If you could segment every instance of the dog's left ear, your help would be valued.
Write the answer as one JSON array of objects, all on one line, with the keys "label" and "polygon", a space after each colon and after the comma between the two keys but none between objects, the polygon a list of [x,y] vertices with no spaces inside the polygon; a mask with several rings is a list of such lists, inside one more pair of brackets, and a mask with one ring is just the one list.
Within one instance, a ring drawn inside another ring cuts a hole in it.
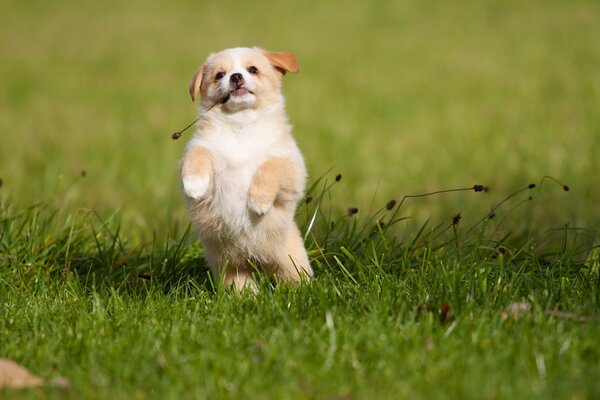
[{"label": "dog's left ear", "polygon": [[204,65],[201,65],[194,75],[189,85],[189,92],[193,102],[197,98],[202,82],[204,71]]},{"label": "dog's left ear", "polygon": [[273,52],[265,51],[265,55],[269,60],[273,66],[283,74],[287,73],[285,72],[298,73],[300,69],[298,64],[296,58],[293,53],[289,52]]}]

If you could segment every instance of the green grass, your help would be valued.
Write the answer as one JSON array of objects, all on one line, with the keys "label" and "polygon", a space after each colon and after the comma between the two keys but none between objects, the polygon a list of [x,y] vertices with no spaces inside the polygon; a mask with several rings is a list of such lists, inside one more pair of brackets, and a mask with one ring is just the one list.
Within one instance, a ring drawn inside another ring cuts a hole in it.
[{"label": "green grass", "polygon": [[[407,398],[597,398],[600,394],[600,279],[599,275],[600,177],[600,74],[600,5],[595,1],[373,2],[308,1],[289,3],[228,2],[18,2],[10,0],[0,4],[0,180],[0,357],[13,359],[45,378],[68,377],[71,389],[48,388],[22,392],[0,391],[1,398]],[[191,75],[209,52],[232,46],[257,44],[269,49],[295,51],[302,73],[284,78],[288,112],[309,168],[312,202],[300,206],[298,216],[317,279],[296,289],[261,278],[257,296],[229,292],[210,279],[197,238],[190,230],[178,179],[178,162],[189,133],[174,143],[169,135],[195,118],[186,90]],[[490,192],[463,191],[416,198],[403,196],[488,184]],[[514,316],[508,311],[518,303],[528,308]],[[565,193],[547,174],[570,186]],[[346,216],[347,207],[358,207],[358,215]],[[398,201],[392,211],[385,208],[390,198]]]},{"label": "green grass", "polygon": [[[328,197],[333,190],[329,185],[300,210],[310,216],[304,228],[317,279],[297,289],[261,278],[259,294],[229,292],[213,282],[202,258],[201,247],[189,244],[188,233],[164,242],[129,243],[117,216],[105,222],[90,210],[61,217],[47,205],[19,211],[3,203],[1,250],[3,268],[0,272],[0,351],[47,378],[66,376],[73,383],[70,389],[40,389],[22,393],[4,392],[8,397],[135,398],[392,398],[412,396],[424,398],[595,398],[600,391],[599,346],[600,275],[598,255],[582,249],[576,232],[561,231],[565,246],[553,253],[542,254],[531,241],[522,247],[504,247],[492,239],[491,220],[482,221],[475,235],[460,235],[454,224],[428,233],[405,234],[404,240],[392,232],[395,223],[381,225],[394,217],[394,210],[382,209],[370,219],[357,220],[357,216],[328,217]],[[528,309],[514,314],[509,310],[517,304],[525,304]]]}]

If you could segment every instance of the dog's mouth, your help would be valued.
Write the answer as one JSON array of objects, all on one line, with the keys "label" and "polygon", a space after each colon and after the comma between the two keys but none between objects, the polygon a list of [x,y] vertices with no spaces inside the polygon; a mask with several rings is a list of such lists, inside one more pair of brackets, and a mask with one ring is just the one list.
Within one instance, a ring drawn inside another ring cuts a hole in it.
[{"label": "dog's mouth", "polygon": [[244,96],[248,94],[255,94],[247,88],[245,87],[239,87],[229,91],[230,96],[239,97]]},{"label": "dog's mouth", "polygon": [[226,96],[221,99],[219,103],[224,104],[228,102],[232,97],[237,98],[239,98],[247,95],[250,94],[254,95],[254,92],[245,87],[238,87],[230,89]]}]

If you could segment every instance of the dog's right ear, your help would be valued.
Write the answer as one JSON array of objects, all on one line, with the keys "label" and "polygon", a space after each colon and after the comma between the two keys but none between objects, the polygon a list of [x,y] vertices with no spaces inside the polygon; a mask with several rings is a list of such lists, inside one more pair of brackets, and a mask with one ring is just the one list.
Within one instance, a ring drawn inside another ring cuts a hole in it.
[{"label": "dog's right ear", "polygon": [[194,75],[189,85],[189,92],[193,102],[197,97],[201,87],[204,71],[204,65],[201,65]]}]

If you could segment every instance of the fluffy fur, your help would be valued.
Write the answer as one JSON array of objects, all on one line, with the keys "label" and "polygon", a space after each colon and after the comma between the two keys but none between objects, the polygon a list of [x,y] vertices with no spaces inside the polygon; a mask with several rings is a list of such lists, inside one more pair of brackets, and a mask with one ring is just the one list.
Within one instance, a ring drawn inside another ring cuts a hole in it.
[{"label": "fluffy fur", "polygon": [[294,220],[297,203],[303,194],[306,178],[306,170],[302,156],[291,134],[291,128],[286,117],[280,81],[286,72],[297,73],[299,69],[294,54],[287,52],[270,52],[257,48],[234,48],[211,54],[192,79],[189,88],[193,101],[200,95],[200,119],[197,125],[197,131],[187,145],[181,168],[183,190],[187,198],[192,221],[199,232],[205,249],[205,256],[215,278],[224,278],[225,285],[234,285],[239,289],[249,286],[255,288],[252,278],[253,265],[286,281],[299,282],[312,273],[302,238]]}]

